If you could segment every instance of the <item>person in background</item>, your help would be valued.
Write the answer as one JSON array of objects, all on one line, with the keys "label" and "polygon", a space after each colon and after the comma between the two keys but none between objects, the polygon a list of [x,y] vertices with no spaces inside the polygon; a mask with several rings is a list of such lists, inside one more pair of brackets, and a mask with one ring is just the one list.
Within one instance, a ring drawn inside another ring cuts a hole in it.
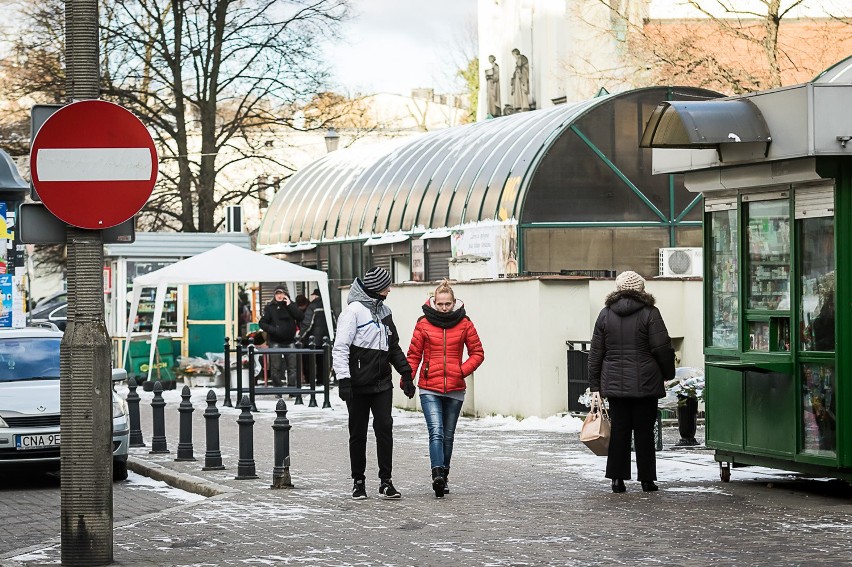
[{"label": "person in background", "polygon": [[352,499],[367,499],[365,481],[367,435],[370,416],[372,412],[377,451],[378,475],[380,480],[379,493],[382,497],[397,499],[401,496],[392,481],[393,436],[392,400],[393,392],[391,365],[401,374],[403,383],[407,385],[406,394],[412,399],[415,390],[410,367],[399,345],[399,338],[390,309],[384,304],[391,287],[391,276],[382,267],[374,267],[366,273],[363,280],[356,278],[351,287],[346,306],[339,316],[333,350],[332,363],[338,382],[338,394],[348,408],[349,448],[351,475],[354,481]]},{"label": "person in background", "polygon": [[245,337],[247,330],[247,325],[252,322],[252,312],[248,295],[245,289],[241,286],[238,293],[238,337]]},{"label": "person in background", "polygon": [[[308,298],[302,294],[297,294],[295,298],[296,305],[303,314],[303,319],[299,322],[296,335],[295,340],[301,342],[301,335],[303,327],[305,321],[304,314],[308,306],[309,302]],[[297,357],[299,364],[300,384],[307,384],[309,381],[309,356],[306,354],[299,354]],[[308,343],[304,342],[301,346],[306,347]]]},{"label": "person in background", "polygon": [[307,297],[302,294],[298,294],[295,299],[296,306],[304,313],[309,305],[309,301]]},{"label": "person in background", "polygon": [[[273,299],[265,306],[263,315],[259,322],[260,328],[267,333],[269,348],[284,348],[292,346],[297,332],[297,323],[303,319],[304,314],[290,299],[284,287],[278,285],[274,291]],[[300,387],[297,371],[297,354],[285,354],[283,355],[269,355],[270,374],[274,386],[282,386],[285,360],[286,362],[286,375],[287,385],[291,387]]]},{"label": "person in background", "polygon": [[[420,373],[417,385],[420,390],[420,400],[429,435],[429,450],[433,490],[438,498],[449,492],[448,479],[454,442],[454,434],[465,396],[466,387],[465,378],[473,373],[484,361],[484,350],[476,329],[466,312],[462,301],[455,298],[454,292],[445,279],[436,289],[433,298],[428,299],[422,307],[424,315],[419,318],[415,327],[407,355],[408,363],[414,374],[420,367]],[[404,390],[409,386],[402,381],[400,385]],[[465,347],[469,357],[463,361]]]},{"label": "person in background", "polygon": [[[308,346],[312,337],[316,348],[322,348],[324,343],[325,338],[330,336],[325,315],[325,309],[318,289],[314,289],[310,296],[310,301],[305,311],[305,315],[300,328],[299,340],[304,346]],[[329,373],[328,364],[324,354],[317,357],[317,384],[323,384]]]},{"label": "person in background", "polygon": [[657,492],[654,432],[658,402],[666,394],[664,382],[675,377],[674,353],[668,332],[653,296],[644,291],[646,281],[635,271],[624,271],[616,277],[616,291],[609,294],[594,326],[588,361],[590,391],[608,400],[611,423],[611,435],[605,477],[611,479],[612,491],[618,493],[626,491],[624,480],[631,479],[631,433],[635,442],[637,477],[644,492]]}]

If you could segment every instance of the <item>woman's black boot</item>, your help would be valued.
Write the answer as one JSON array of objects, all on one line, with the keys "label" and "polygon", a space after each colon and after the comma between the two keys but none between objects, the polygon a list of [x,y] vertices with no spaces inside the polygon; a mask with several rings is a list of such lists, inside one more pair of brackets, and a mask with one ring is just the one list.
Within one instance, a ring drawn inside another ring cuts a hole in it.
[{"label": "woman's black boot", "polygon": [[446,482],[444,476],[444,469],[441,467],[432,468],[432,486],[436,497],[440,498],[444,496],[445,492],[445,488]]},{"label": "woman's black boot", "polygon": [[642,490],[645,492],[651,492],[658,491],[659,489],[657,485],[652,481],[642,481],[641,484]]},{"label": "woman's black boot", "polygon": [[444,494],[449,494],[450,492],[449,486],[448,483],[449,468],[444,466],[443,470],[444,482],[445,483],[444,490]]},{"label": "woman's black boot", "polygon": [[[622,493],[626,491],[626,487],[624,483],[623,479],[612,479],[612,491],[615,493]],[[644,487],[644,482],[643,485]]]}]

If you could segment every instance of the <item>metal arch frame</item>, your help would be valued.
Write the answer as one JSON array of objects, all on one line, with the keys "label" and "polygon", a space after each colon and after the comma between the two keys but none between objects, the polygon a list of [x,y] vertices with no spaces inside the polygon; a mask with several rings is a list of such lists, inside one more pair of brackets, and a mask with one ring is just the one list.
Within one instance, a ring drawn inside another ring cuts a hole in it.
[{"label": "metal arch frame", "polygon": [[[474,173],[472,181],[465,192],[465,201],[462,205],[462,209],[460,219],[462,223],[465,216],[468,203],[471,196],[473,187],[483,169],[483,164],[489,161],[488,157],[492,156],[496,148],[492,148],[486,144],[482,144],[473,154],[470,160],[459,172],[458,179],[454,188],[453,193],[447,206],[447,212],[444,219],[444,226],[448,226],[451,213],[453,209],[453,204],[461,186],[462,179],[467,171],[474,166],[477,158],[487,153],[488,154],[482,164],[479,165]],[[502,125],[494,134],[499,134],[510,128],[506,125]]]},{"label": "metal arch frame", "polygon": [[[558,132],[560,136],[565,132],[565,122],[572,124],[578,117],[578,111],[582,115],[584,110],[596,107],[609,97],[601,97],[572,105],[570,117],[557,116],[553,119],[546,122],[542,127],[542,131],[550,130],[550,134],[546,135],[539,145],[538,150],[534,151],[530,157],[528,167],[524,168],[523,173],[519,178],[516,197],[512,209],[511,217],[516,216],[517,204],[521,199],[522,192],[525,196],[527,187],[526,183],[531,177],[530,173],[537,168],[545,147],[543,142],[550,141],[546,148],[553,146],[554,134]],[[526,154],[522,151],[517,153],[504,181],[497,199],[494,215],[497,218],[506,188],[518,163]],[[525,148],[531,147],[537,138],[533,135],[531,139],[526,143]],[[555,125],[556,121],[560,121],[559,126]]]},{"label": "metal arch frame", "polygon": [[[375,233],[380,208],[382,203],[391,183],[397,176],[401,170],[394,170],[389,162],[388,168],[376,182],[375,187],[382,187],[382,180],[389,175],[388,182],[381,190],[381,194],[378,197],[378,206],[372,215],[372,220],[369,224],[369,231],[370,235]],[[377,190],[374,188],[370,197],[365,205],[361,220],[359,227],[359,234],[363,234],[367,225],[367,221],[369,216],[371,198],[376,196]],[[425,136],[419,141],[423,144],[428,143],[433,136]],[[412,148],[405,147],[405,150],[412,154],[412,157],[418,153]],[[390,155],[384,159],[390,160]],[[410,155],[406,160],[410,160]],[[392,211],[393,205],[390,206]]]},{"label": "metal arch frame", "polygon": [[[409,192],[411,187],[408,183],[416,169],[412,167],[405,170],[401,170],[390,180],[393,181],[399,176],[398,185],[394,191],[384,224],[385,230],[390,231],[401,230],[401,226],[395,227],[391,227],[391,220],[394,210],[397,205],[397,200],[402,192],[408,188]],[[403,166],[407,165],[410,161],[413,165],[421,156],[414,149],[415,144],[411,144],[409,155],[405,159]],[[380,206],[377,210],[372,229],[376,230],[377,224],[379,220],[382,207]],[[401,216],[404,217],[405,202],[403,203]],[[387,194],[387,190],[384,190],[382,202]],[[408,195],[406,195],[406,202],[407,204]],[[402,173],[402,175],[397,174]]]},{"label": "metal arch frame", "polygon": [[[330,181],[318,205],[315,216],[306,240],[310,241],[316,239],[321,239],[325,237],[326,232],[328,225],[328,214],[334,207],[336,200],[337,194],[334,190],[340,191],[352,183],[358,174],[357,170],[351,169],[341,169]],[[323,208],[327,200],[328,204],[324,219],[320,219],[319,215]],[[317,237],[313,236],[320,221],[323,225]],[[304,236],[305,232],[303,227],[302,233]]]},{"label": "metal arch frame", "polygon": [[[447,136],[447,140],[443,140],[440,148],[434,148],[434,153],[423,156],[425,160],[424,166],[414,179],[411,185],[402,210],[399,230],[413,230],[417,225],[417,220],[419,219],[424,200],[429,192],[431,185],[433,171],[429,170],[429,165],[437,159],[442,159],[438,151],[451,144],[454,140],[454,136]],[[418,200],[411,227],[404,227],[406,214],[410,205],[414,205],[411,201],[417,181],[424,175],[428,175],[423,191]]]},{"label": "metal arch frame", "polygon": [[[676,226],[701,226],[703,221],[687,221],[681,220],[703,199],[699,194],[675,217],[674,184],[674,175],[669,175],[669,201],[670,217],[664,214],[619,170],[615,164],[576,127],[576,122],[586,114],[598,106],[594,104],[585,108],[577,114],[570,117],[565,127],[556,131],[541,147],[534,160],[527,169],[527,174],[521,184],[523,195],[519,190],[519,197],[516,201],[513,216],[518,215],[519,207],[521,211],[528,195],[528,185],[541,163],[542,157],[565,131],[571,130],[604,162],[625,184],[634,193],[660,218],[661,222],[643,221],[618,221],[600,222],[574,221],[564,222],[524,223],[518,218],[518,258],[519,270],[523,270],[525,261],[523,250],[523,233],[525,228],[616,227],[668,227],[670,243],[674,243]],[[671,86],[666,89],[666,99],[671,100],[674,94]],[[601,98],[605,100],[619,98],[628,93],[622,93]],[[627,92],[632,93],[660,87],[648,87]]]},{"label": "metal arch frame", "polygon": [[[323,171],[323,169],[318,167],[316,172],[312,172],[313,176],[306,179],[303,187],[307,187],[314,184],[307,182],[315,180],[317,183],[317,190],[309,193],[303,190],[298,196],[293,196],[296,200],[295,206],[292,213],[293,223],[290,230],[289,239],[291,241],[299,242],[303,240],[302,236],[307,218],[307,214],[300,214],[303,209],[306,211],[311,210],[309,203],[312,204],[315,198],[330,181],[331,178],[335,177],[335,172],[329,171]],[[300,218],[302,219],[297,228],[297,223]]]},{"label": "metal arch frame", "polygon": [[[674,186],[670,179],[670,215],[663,214],[576,126],[577,120],[593,109],[629,94],[661,87],[649,87],[542,110],[487,121],[439,132],[403,144],[383,153],[364,154],[364,166],[351,159],[323,175],[321,170],[333,166],[337,155],[311,164],[319,170],[298,172],[287,180],[288,188],[297,192],[288,196],[288,201],[298,199],[297,210],[286,214],[287,205],[278,200],[274,219],[267,218],[273,225],[289,218],[296,222],[287,231],[289,238],[309,239],[314,242],[340,241],[362,237],[365,231],[372,233],[380,229],[383,218],[386,231],[413,231],[419,221],[432,227],[449,224],[451,217],[455,225],[500,215],[519,218],[529,193],[529,185],[542,161],[557,139],[570,128],[662,221],[655,226],[667,224],[671,227],[670,237],[674,236],[674,225],[692,225],[683,219],[701,200],[696,198],[678,215],[674,208]],[[266,239],[277,230],[274,226],[266,231]],[[561,226],[580,226],[584,224],[560,223]],[[605,226],[618,226],[618,222],[608,222]]]}]

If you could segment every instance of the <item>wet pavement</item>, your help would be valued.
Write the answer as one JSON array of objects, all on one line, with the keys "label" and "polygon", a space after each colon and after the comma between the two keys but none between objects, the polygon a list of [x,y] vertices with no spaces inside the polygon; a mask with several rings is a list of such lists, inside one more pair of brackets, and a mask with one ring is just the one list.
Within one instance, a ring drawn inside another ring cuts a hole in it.
[{"label": "wet pavement", "polygon": [[[288,398],[293,489],[271,490],[273,459],[272,442],[273,400],[266,399],[255,416],[254,456],[258,480],[235,480],[238,456],[237,410],[223,409],[220,434],[225,471],[204,471],[204,389],[193,389],[195,462],[175,462],[178,437],[177,401],[172,399],[166,409],[169,455],[150,455],[150,393],[142,393],[143,432],[149,447],[132,449],[132,470],[209,497],[185,504],[154,493],[135,517],[127,518],[120,502],[141,497],[116,484],[114,555],[116,565],[187,566],[228,565],[589,565],[839,565],[852,563],[852,503],[847,484],[823,480],[802,480],[771,469],[734,469],[731,483],[720,483],[718,466],[709,450],[672,448],[679,437],[675,428],[665,428],[665,449],[658,454],[659,493],[643,493],[635,480],[624,494],[613,494],[603,474],[605,458],[593,456],[577,439],[578,422],[552,418],[531,424],[500,418],[463,419],[458,426],[450,483],[452,493],[439,500],[431,492],[426,430],[420,413],[398,411],[395,416],[394,483],[404,496],[399,501],[378,498],[374,441],[368,444],[367,501],[351,500],[345,409],[335,397],[334,409],[294,407]],[[27,521],[52,527],[39,531],[16,549],[0,545],[0,566],[59,564],[58,508],[46,504]],[[37,499],[43,488],[34,488],[30,496]]]}]

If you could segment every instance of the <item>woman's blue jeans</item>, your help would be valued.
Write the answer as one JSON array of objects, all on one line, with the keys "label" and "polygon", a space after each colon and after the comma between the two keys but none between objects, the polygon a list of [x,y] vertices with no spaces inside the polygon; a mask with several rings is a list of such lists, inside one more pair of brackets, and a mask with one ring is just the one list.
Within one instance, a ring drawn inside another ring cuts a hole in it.
[{"label": "woman's blue jeans", "polygon": [[463,403],[462,401],[443,396],[420,393],[420,400],[429,433],[429,449],[431,468],[440,467],[449,468],[453,449],[454,435],[458,419]]}]

